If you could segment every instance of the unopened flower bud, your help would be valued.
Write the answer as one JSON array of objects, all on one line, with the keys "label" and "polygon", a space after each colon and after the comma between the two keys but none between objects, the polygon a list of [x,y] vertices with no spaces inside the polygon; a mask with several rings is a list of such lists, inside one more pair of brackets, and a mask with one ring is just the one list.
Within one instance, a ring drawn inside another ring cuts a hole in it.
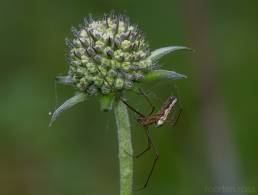
[{"label": "unopened flower bud", "polygon": [[[143,74],[137,72],[144,69],[147,73],[152,67],[152,62],[146,60],[150,54],[148,46],[142,35],[137,28],[130,24],[128,19],[126,17],[118,16],[114,14],[110,14],[99,20],[94,20],[90,17],[84,21],[86,22],[77,29],[73,27],[71,30],[74,37],[66,40],[66,44],[69,46],[68,57],[70,63],[69,74],[71,78],[80,78],[78,79],[73,79],[75,85],[80,91],[84,91],[91,95],[99,93],[107,94],[113,91],[128,89],[132,87],[135,81],[139,81]],[[135,68],[135,61],[140,68]],[[118,70],[122,77],[118,77]]]}]

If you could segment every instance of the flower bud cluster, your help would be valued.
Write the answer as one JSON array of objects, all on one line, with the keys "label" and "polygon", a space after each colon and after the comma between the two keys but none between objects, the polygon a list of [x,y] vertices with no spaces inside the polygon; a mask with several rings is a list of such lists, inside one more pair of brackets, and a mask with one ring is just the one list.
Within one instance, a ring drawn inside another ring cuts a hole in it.
[{"label": "flower bud cluster", "polygon": [[101,19],[96,21],[90,18],[86,19],[83,25],[78,30],[72,27],[73,38],[65,40],[68,47],[69,74],[73,81],[75,86],[81,91],[83,91],[90,95],[99,94],[108,94],[112,92],[132,88],[135,82],[141,81],[144,77],[144,73],[149,71],[152,67],[152,60],[149,58],[150,54],[149,46],[146,42],[142,34],[136,26],[130,24],[128,18],[118,15],[110,14],[105,16]]}]

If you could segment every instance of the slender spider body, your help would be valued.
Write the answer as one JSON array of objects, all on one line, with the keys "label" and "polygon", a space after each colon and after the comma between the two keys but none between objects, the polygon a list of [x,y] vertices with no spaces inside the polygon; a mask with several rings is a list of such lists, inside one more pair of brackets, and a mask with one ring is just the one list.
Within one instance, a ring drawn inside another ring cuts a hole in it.
[{"label": "slender spider body", "polygon": [[152,114],[152,113],[147,116],[139,116],[137,120],[137,122],[141,124],[143,126],[149,126],[153,124],[156,124],[156,127],[159,127],[163,125],[167,120],[168,115],[171,111],[173,107],[176,103],[177,102],[177,98],[173,96],[172,96],[167,99],[167,100],[163,105],[160,110],[160,111],[155,114]]},{"label": "slender spider body", "polygon": [[144,116],[140,116],[137,118],[137,122],[143,126],[149,126],[153,124],[156,124],[158,120],[159,116],[160,118],[159,114],[155,114],[155,115],[144,117],[146,116],[142,117]]}]

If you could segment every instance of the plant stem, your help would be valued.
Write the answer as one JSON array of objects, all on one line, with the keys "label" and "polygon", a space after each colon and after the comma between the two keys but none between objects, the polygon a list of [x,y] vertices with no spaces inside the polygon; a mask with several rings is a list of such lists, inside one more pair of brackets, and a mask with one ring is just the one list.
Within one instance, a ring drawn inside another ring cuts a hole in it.
[{"label": "plant stem", "polygon": [[118,136],[118,141],[119,151],[118,158],[119,156],[120,176],[120,195],[132,195],[133,175],[133,159],[131,155],[129,154],[133,154],[133,152],[131,138],[130,123],[128,114],[126,106],[119,100],[118,100],[114,107],[114,110],[117,128]]}]

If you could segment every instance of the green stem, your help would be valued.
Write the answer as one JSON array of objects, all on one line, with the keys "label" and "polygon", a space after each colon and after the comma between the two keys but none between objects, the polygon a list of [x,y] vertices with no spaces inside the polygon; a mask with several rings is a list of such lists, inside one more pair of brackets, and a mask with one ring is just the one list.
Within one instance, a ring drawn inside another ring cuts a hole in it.
[{"label": "green stem", "polygon": [[120,178],[120,195],[132,195],[133,175],[133,160],[131,155],[128,154],[133,154],[133,152],[131,138],[130,123],[128,114],[126,106],[119,100],[116,104],[114,108],[115,117],[117,126],[118,138],[119,154]]}]

